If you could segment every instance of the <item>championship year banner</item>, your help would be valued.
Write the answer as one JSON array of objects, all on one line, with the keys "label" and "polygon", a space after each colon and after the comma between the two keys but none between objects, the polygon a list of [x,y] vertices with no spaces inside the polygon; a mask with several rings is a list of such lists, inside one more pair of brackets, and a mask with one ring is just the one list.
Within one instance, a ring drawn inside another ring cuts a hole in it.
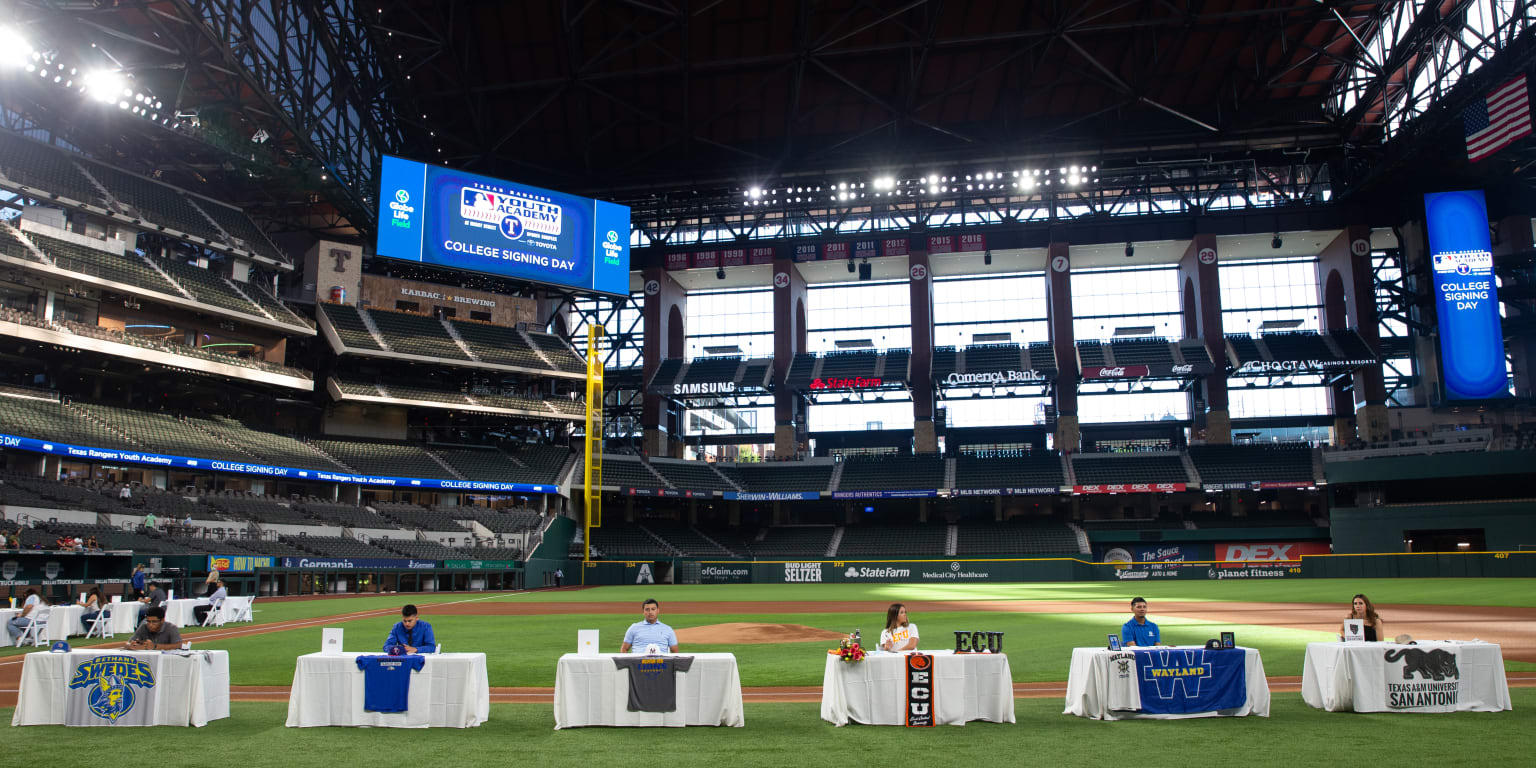
[{"label": "championship year banner", "polygon": [[630,209],[625,206],[385,155],[382,162],[377,253],[382,256],[615,295],[628,295],[630,264]]},{"label": "championship year banner", "polygon": [[1445,397],[1451,400],[1477,400],[1508,397],[1508,379],[1485,198],[1481,190],[1425,194],[1426,222],[1434,280]]}]

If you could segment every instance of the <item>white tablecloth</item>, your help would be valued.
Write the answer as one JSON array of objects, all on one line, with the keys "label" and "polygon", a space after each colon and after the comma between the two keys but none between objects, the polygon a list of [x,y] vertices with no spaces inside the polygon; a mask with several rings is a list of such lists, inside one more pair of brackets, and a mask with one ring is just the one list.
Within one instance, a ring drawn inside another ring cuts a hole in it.
[{"label": "white tablecloth", "polygon": [[165,621],[175,625],[179,628],[198,627],[193,610],[200,605],[208,605],[209,601],[205,598],[179,598],[165,601],[162,606],[165,610]]},{"label": "white tablecloth", "polygon": [[[1222,716],[1269,716],[1271,700],[1261,656],[1256,649],[1246,647],[1244,661],[1247,692],[1245,704],[1239,708],[1187,714],[1146,714],[1136,710],[1118,710],[1109,708],[1111,676],[1112,657],[1129,651],[1111,651],[1105,648],[1074,648],[1067,686],[1065,714],[1104,720],[1139,719],[1177,719]],[[1170,648],[1170,650],[1204,650],[1199,646],[1185,648]],[[1134,660],[1131,671],[1134,676]]]},{"label": "white tablecloth", "polygon": [[84,612],[84,606],[73,604],[52,607],[47,629],[47,638],[50,642],[69,639],[67,637],[86,634],[81,625],[81,616]]},{"label": "white tablecloth", "polygon": [[[236,621],[239,616],[247,610],[253,598],[249,596],[231,596],[226,598],[221,607],[221,614],[225,622]],[[252,613],[238,620],[248,622],[254,621]]]},{"label": "white tablecloth", "polygon": [[589,726],[637,726],[641,727],[724,726],[742,727],[744,723],[743,701],[736,658],[730,653],[676,654],[694,658],[689,671],[675,673],[677,709],[672,713],[628,712],[630,671],[615,667],[614,654],[587,656],[567,653],[558,660],[554,699],[555,729]]},{"label": "white tablecloth", "polygon": [[[906,680],[906,654],[875,653],[856,663],[844,662],[834,655],[826,654],[821,707],[821,718],[840,727],[851,722],[874,725],[901,725],[905,723]],[[969,720],[1015,723],[1014,699],[1010,666],[1006,654],[955,654],[950,651],[934,651],[933,671],[935,723],[941,725],[964,725]]]},{"label": "white tablecloth", "polygon": [[286,725],[290,727],[353,726],[412,728],[441,727],[465,728],[478,726],[488,720],[490,701],[485,653],[451,653],[426,655],[424,668],[412,674],[408,698],[408,711],[400,713],[368,712],[364,710],[364,673],[357,668],[356,658],[367,654],[350,652],[337,654],[312,653],[298,658],[290,698]]},{"label": "white tablecloth", "polygon": [[[67,686],[78,665],[99,656],[130,656],[147,661],[153,670],[155,692],[152,725],[202,726],[213,720],[229,717],[229,667],[227,651],[199,651],[188,654],[113,650],[80,650],[67,653],[37,652],[26,654],[12,726],[66,724]],[[115,722],[93,717],[90,724],[102,726],[125,725],[124,721]]]},{"label": "white tablecloth", "polygon": [[[1308,644],[1304,660],[1302,690],[1304,701],[1310,706],[1328,711],[1399,712],[1499,711],[1512,709],[1500,646],[1482,642],[1465,643],[1421,641],[1416,645],[1406,646],[1393,643],[1352,643],[1332,642]],[[1437,652],[1455,654],[1455,674],[1432,663],[1436,657],[1446,658]],[[1413,670],[1415,657],[1432,662]],[[1437,671],[1443,679],[1434,680]]]},{"label": "white tablecloth", "polygon": [[129,601],[109,605],[109,617],[107,630],[111,635],[122,634],[134,634],[140,622],[139,617],[144,605],[136,601]]}]

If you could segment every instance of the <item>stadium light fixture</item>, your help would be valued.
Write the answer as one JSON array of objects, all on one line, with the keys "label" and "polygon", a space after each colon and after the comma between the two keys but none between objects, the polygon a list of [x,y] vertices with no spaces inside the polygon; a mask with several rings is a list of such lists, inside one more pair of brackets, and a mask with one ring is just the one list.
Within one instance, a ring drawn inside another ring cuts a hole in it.
[{"label": "stadium light fixture", "polygon": [[10,27],[0,27],[0,64],[7,66],[19,68],[25,67],[34,53],[30,44],[14,29]]},{"label": "stadium light fixture", "polygon": [[123,78],[118,72],[101,70],[85,74],[83,81],[86,94],[91,98],[104,103],[111,103],[118,100],[119,93],[122,89]]}]

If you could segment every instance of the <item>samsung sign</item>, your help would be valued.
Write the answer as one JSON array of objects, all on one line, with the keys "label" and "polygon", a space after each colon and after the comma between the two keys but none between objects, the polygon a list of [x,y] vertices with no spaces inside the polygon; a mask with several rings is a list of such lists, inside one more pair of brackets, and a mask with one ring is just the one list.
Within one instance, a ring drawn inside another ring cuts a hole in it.
[{"label": "samsung sign", "polygon": [[1425,194],[1426,221],[1434,277],[1445,397],[1452,400],[1478,400],[1508,396],[1507,373],[1486,206],[1482,190]]}]

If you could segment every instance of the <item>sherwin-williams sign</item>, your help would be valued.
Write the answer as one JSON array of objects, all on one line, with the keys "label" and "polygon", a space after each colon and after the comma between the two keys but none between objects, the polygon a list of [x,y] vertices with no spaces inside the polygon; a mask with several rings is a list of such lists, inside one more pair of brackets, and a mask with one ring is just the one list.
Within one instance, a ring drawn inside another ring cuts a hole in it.
[{"label": "sherwin-williams sign", "polygon": [[1507,371],[1485,198],[1481,190],[1425,194],[1426,221],[1434,279],[1445,397],[1451,400],[1476,400],[1508,397]]}]

